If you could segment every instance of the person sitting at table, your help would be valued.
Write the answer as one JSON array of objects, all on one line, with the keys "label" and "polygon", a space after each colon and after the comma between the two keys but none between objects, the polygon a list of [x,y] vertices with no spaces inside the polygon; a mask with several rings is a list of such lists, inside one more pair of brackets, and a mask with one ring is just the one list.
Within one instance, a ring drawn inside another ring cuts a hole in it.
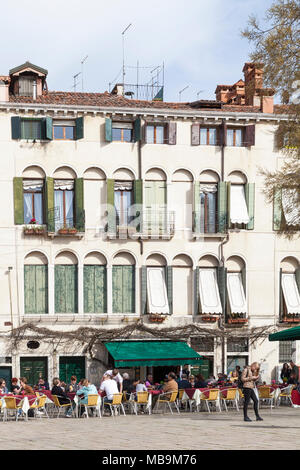
[{"label": "person sitting at table", "polygon": [[290,376],[287,382],[288,385],[297,385],[297,380],[296,375],[293,371],[292,373],[291,371]]},{"label": "person sitting at table", "polygon": [[72,375],[70,379],[70,384],[67,385],[67,387],[66,391],[69,392],[73,392],[77,393],[77,392],[79,389],[79,384],[77,384],[77,377],[74,375]]},{"label": "person sitting at table", "polygon": [[148,390],[156,389],[155,388],[155,386],[153,380],[153,376],[152,374],[148,374],[147,377],[145,384]]},{"label": "person sitting at table", "polygon": [[[161,389],[161,390],[163,394],[168,394],[164,397],[168,400],[171,396],[171,393],[176,391],[177,393],[178,391],[178,384],[175,379],[176,379],[176,375],[174,372],[170,372],[165,378],[165,382]],[[156,395],[152,396],[152,408],[154,408],[159,397],[159,395]]]},{"label": "person sitting at table", "polygon": [[129,397],[131,392],[133,391],[134,387],[133,382],[130,378],[128,373],[124,372],[126,373],[123,373],[123,393],[125,392],[127,397]]},{"label": "person sitting at table", "polygon": [[103,380],[100,386],[100,391],[106,392],[106,396],[104,398],[104,402],[112,403],[113,399],[113,395],[119,393],[119,391],[118,386],[116,381],[112,379],[112,375],[105,373],[103,377]]},{"label": "person sitting at table", "polygon": [[76,392],[80,399],[79,403],[80,407],[80,417],[86,414],[84,406],[80,406],[88,403],[88,395],[97,395],[98,393],[97,388],[86,379],[82,379],[82,388]]},{"label": "person sitting at table", "polygon": [[22,377],[21,379],[20,377],[20,384],[21,386],[20,393],[26,395],[35,395],[35,393],[33,389],[30,385],[27,384],[27,379],[26,377]]},{"label": "person sitting at table", "polygon": [[53,377],[53,386],[51,390],[51,394],[57,396],[60,405],[68,404],[70,405],[69,407],[65,407],[65,416],[69,418],[70,417],[72,417],[72,409],[74,409],[76,405],[75,402],[70,400],[65,391],[61,386],[61,382],[59,378],[55,377],[54,379]]},{"label": "person sitting at table", "polygon": [[237,382],[239,378],[238,373],[235,369],[234,372],[233,370],[229,379],[230,382],[233,383]]},{"label": "person sitting at table", "polygon": [[195,388],[195,381],[196,383],[195,377],[194,375],[190,375],[189,378],[190,388]]},{"label": "person sitting at table", "polygon": [[188,380],[187,376],[184,374],[182,374],[181,379],[178,383],[178,389],[192,388],[191,387],[191,385],[189,381]]},{"label": "person sitting at table", "polygon": [[207,386],[207,384],[203,376],[201,375],[203,374],[198,374],[196,377],[195,388],[206,388]]},{"label": "person sitting at table", "polygon": [[281,368],[280,378],[281,378],[283,382],[288,382],[289,376],[290,378],[291,370],[291,369],[288,363],[284,363],[282,369]]},{"label": "person sitting at table", "polygon": [[49,390],[49,385],[47,381],[44,380],[46,379],[40,378],[39,377],[38,383],[35,387],[36,390],[41,391],[45,390]]},{"label": "person sitting at table", "polygon": [[20,392],[20,386],[18,384],[18,379],[16,378],[12,378],[11,381],[11,385],[12,383],[11,387],[12,393],[17,394]]},{"label": "person sitting at table", "polygon": [[6,382],[5,379],[1,378],[0,381],[0,392],[1,394],[5,394],[8,393],[8,390],[6,386]]},{"label": "person sitting at table", "polygon": [[182,379],[182,375],[186,375],[187,378],[189,378],[190,373],[189,369],[189,365],[187,364],[185,365],[184,365],[181,373],[181,377]]}]

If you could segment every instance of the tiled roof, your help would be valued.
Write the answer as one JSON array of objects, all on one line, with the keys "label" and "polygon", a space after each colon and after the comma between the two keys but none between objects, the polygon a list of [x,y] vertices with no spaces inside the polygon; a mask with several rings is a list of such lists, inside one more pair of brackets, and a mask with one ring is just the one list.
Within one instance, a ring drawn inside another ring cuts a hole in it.
[{"label": "tiled roof", "polygon": [[[100,93],[61,92],[55,91],[45,92],[34,101],[31,97],[18,96],[10,95],[10,103],[29,103],[49,105],[68,105],[122,108],[160,109],[181,110],[195,111],[193,103],[183,102],[176,102],[152,101],[128,99],[122,96],[114,95],[108,92]],[[203,100],[203,109],[207,110],[206,103],[211,103],[210,109],[217,111],[221,111],[255,113],[260,113],[260,108],[256,106],[238,105],[229,105],[223,104],[222,109],[213,107],[214,100]],[[279,113],[286,112],[287,108],[282,106],[274,105],[274,112]],[[201,111],[201,99],[196,109]]]}]

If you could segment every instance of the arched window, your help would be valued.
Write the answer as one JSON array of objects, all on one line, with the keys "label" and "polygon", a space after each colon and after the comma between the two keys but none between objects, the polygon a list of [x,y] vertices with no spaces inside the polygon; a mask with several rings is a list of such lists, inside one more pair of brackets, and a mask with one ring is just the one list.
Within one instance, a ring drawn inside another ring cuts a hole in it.
[{"label": "arched window", "polygon": [[206,170],[200,173],[200,182],[195,182],[195,202],[194,225],[195,231],[199,233],[215,233],[219,231],[218,222],[218,189],[219,177],[217,173],[211,170]]},{"label": "arched window", "polygon": [[75,223],[75,202],[74,198],[75,190],[75,183],[76,175],[72,169],[65,167],[61,167],[55,171],[54,176],[54,210],[55,228],[55,232],[61,229],[74,227]]},{"label": "arched window", "polygon": [[248,183],[247,178],[242,172],[234,171],[230,173],[228,178],[229,182],[229,199],[228,203],[229,209],[229,228],[248,229],[254,229],[254,209],[255,187],[254,183]]},{"label": "arched window", "polygon": [[104,172],[99,168],[91,167],[86,170],[83,175],[84,179],[85,212],[85,216],[86,226],[89,228],[104,227],[104,217],[106,209],[106,176]]},{"label": "arched window", "polygon": [[167,192],[166,175],[164,171],[157,168],[149,169],[145,175],[144,194],[144,229],[150,234],[159,234],[167,231],[166,222],[167,224]]},{"label": "arched window", "polygon": [[15,224],[29,224],[40,225],[44,224],[45,218],[45,206],[44,201],[45,183],[45,173],[39,166],[30,166],[25,169],[22,174],[22,177],[15,177],[13,181],[14,183],[14,214]]},{"label": "arched window", "polygon": [[112,273],[112,313],[135,313],[135,261],[132,255],[126,252],[116,254],[113,260]]},{"label": "arched window", "polygon": [[175,229],[182,231],[187,229],[191,230],[191,220],[193,201],[193,175],[189,171],[184,169],[180,169],[175,171],[172,176],[172,184],[169,190],[170,207],[175,213]]},{"label": "arched window", "polygon": [[193,264],[191,258],[186,255],[183,254],[175,256],[172,263],[173,277],[173,314],[178,315],[191,315],[193,311]]},{"label": "arched window", "polygon": [[279,307],[280,313],[280,320],[284,322],[300,321],[300,267],[299,262],[296,258],[292,257],[286,257],[281,261],[280,266],[280,303]]},{"label": "arched window", "polygon": [[165,257],[159,254],[151,254],[146,261],[146,266],[142,267],[142,313],[157,314],[168,314],[172,313],[172,267],[168,267]]},{"label": "arched window", "polygon": [[215,256],[209,255],[205,255],[199,260],[198,267],[196,271],[196,294],[197,304],[195,313],[200,313],[203,315],[219,315],[223,313],[222,302],[223,304],[220,294],[221,282],[219,274],[219,261]]},{"label": "arched window", "polygon": [[77,264],[78,262],[76,256],[70,252],[66,251],[58,254],[55,259],[55,313],[78,313],[78,273]]},{"label": "arched window", "polygon": [[36,251],[27,255],[24,261],[24,310],[25,314],[43,314],[48,313],[48,262],[46,257],[41,253]]},{"label": "arched window", "polygon": [[245,319],[247,312],[246,287],[246,270],[245,263],[243,259],[237,256],[233,256],[228,258],[226,262],[227,276],[227,290],[228,320],[229,322],[235,319]]},{"label": "arched window", "polygon": [[107,269],[106,265],[107,263],[105,257],[101,254],[97,252],[92,252],[87,255],[84,260],[84,313],[107,313]]}]

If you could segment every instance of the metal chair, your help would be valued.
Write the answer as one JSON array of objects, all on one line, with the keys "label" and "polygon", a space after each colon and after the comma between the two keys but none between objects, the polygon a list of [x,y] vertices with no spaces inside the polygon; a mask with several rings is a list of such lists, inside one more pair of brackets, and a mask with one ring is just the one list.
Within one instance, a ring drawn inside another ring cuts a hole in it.
[{"label": "metal chair", "polygon": [[[88,409],[95,409],[96,411],[96,415],[98,415],[98,417],[102,418],[101,414],[101,410],[99,400],[99,395],[94,394],[90,394],[89,396],[88,394],[88,403],[82,405],[85,407],[86,417],[89,418],[88,411]],[[80,402],[79,405],[80,407]]]},{"label": "metal chair", "polygon": [[8,396],[10,397],[6,396],[4,398],[5,404],[3,416],[3,421],[7,421],[8,413],[11,412],[15,414],[16,420],[17,422],[19,417],[23,414],[25,415],[25,419],[27,422],[28,418],[27,413],[25,413],[22,409],[24,403],[24,399],[20,400],[17,404],[17,399],[16,397]]},{"label": "metal chair", "polygon": [[293,405],[292,398],[292,392],[295,386],[292,384],[291,384],[286,387],[281,389],[280,393],[277,399],[277,405],[278,407],[281,403],[281,401],[285,401],[290,402],[291,405]]},{"label": "metal chair", "polygon": [[206,404],[208,412],[210,412],[210,409],[209,404],[211,403],[216,405],[216,411],[218,407],[219,408],[219,412],[221,412],[220,395],[220,390],[218,389],[210,389],[207,397],[202,391],[201,400],[201,402],[207,403]]},{"label": "metal chair", "polygon": [[168,406],[172,415],[173,413],[172,408],[171,404],[172,405],[173,403],[179,415],[180,413],[180,411],[177,404],[177,396],[178,392],[176,391],[172,391],[174,392],[167,392],[160,395],[157,401],[157,412],[160,404],[165,404],[165,410],[168,404]]},{"label": "metal chair", "polygon": [[236,388],[231,388],[226,390],[226,396],[223,395],[221,391],[221,397],[222,401],[224,404],[225,410],[228,411],[227,404],[228,403],[232,403],[232,405],[236,407],[237,411],[239,411],[238,400],[237,393],[238,393]]},{"label": "metal chair", "polygon": [[62,409],[63,409],[66,407],[71,407],[71,412],[73,417],[75,416],[74,411],[72,407],[72,401],[68,397],[69,403],[64,404],[60,404],[59,399],[60,398],[66,399],[67,398],[56,395],[52,395],[54,403],[55,406],[58,412],[57,417],[58,418]]},{"label": "metal chair", "polygon": [[111,403],[103,401],[103,406],[109,406],[111,413],[112,416],[117,415],[119,411],[120,407],[121,408],[124,415],[125,416],[126,416],[123,404],[122,403],[122,393],[115,393],[117,394],[113,394],[113,399]]},{"label": "metal chair", "polygon": [[132,401],[133,403],[134,411],[137,416],[138,408],[139,407],[148,407],[148,412],[150,416],[151,412],[151,408],[148,404],[149,393],[145,391],[141,392],[137,392],[136,394],[136,398],[138,399]]}]

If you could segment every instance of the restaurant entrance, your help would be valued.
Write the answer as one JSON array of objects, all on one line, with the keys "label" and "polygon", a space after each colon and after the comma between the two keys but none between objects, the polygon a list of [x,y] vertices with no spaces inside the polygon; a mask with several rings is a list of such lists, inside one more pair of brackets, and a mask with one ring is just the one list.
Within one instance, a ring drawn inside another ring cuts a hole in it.
[{"label": "restaurant entrance", "polygon": [[6,388],[7,386],[8,391],[11,391],[11,387],[12,371],[12,367],[10,366],[1,366],[0,369],[0,377],[4,379],[6,383]]},{"label": "restaurant entrance", "polygon": [[154,383],[159,383],[163,381],[164,381],[165,376],[168,375],[169,372],[173,372],[176,374],[178,374],[180,370],[180,366],[154,366],[156,367],[148,368],[149,369],[147,370],[152,369],[152,372],[148,371],[149,375],[151,372],[153,376]]}]

